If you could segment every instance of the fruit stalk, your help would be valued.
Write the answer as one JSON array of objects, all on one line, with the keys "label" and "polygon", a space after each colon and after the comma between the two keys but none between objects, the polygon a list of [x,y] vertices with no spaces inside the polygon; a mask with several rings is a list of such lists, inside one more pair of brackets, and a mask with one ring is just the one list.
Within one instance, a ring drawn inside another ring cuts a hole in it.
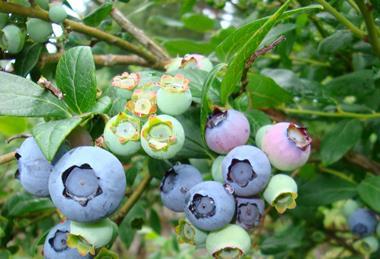
[{"label": "fruit stalk", "polygon": [[[93,55],[95,64],[98,66],[103,66],[126,65],[136,65],[145,67],[149,67],[150,65],[147,61],[140,57],[136,55],[118,55],[109,54],[105,55]],[[43,67],[49,64],[54,63],[58,63],[59,60],[63,54],[64,53],[58,53],[54,54],[42,54],[39,63],[39,67]]]},{"label": "fruit stalk", "polygon": [[374,52],[380,59],[380,40],[377,33],[377,28],[374,20],[373,13],[371,10],[371,7],[366,5],[363,0],[355,0],[355,1],[359,8],[361,12],[365,22],[367,28],[368,34],[368,39],[370,43],[372,46]]},{"label": "fruit stalk", "polygon": [[[87,25],[67,19],[65,19],[63,23],[66,29],[71,30],[91,36],[112,44],[136,54],[142,57],[152,64],[154,68],[163,69],[164,65],[154,56],[149,52],[145,49],[136,46],[127,41],[108,33]],[[50,21],[49,16],[47,12],[39,8],[24,7],[22,6],[2,1],[0,1],[0,11],[6,13],[11,13],[23,16],[30,17],[38,18],[46,21]]]},{"label": "fruit stalk", "polygon": [[15,159],[15,153],[17,152],[11,152],[0,156],[0,165],[3,164],[5,164]]},{"label": "fruit stalk", "polygon": [[147,174],[142,180],[128,199],[126,203],[121,206],[118,211],[113,218],[114,222],[119,225],[127,214],[132,208],[135,204],[140,198],[143,193],[146,189],[150,182],[152,178],[151,174]]},{"label": "fruit stalk", "polygon": [[[162,48],[157,44],[150,38],[140,29],[138,28],[126,17],[123,14],[119,9],[115,8],[112,9],[111,15],[113,18],[124,30],[130,34],[137,40],[145,47],[153,53],[158,59],[162,59],[166,60],[170,59],[170,57],[163,48]],[[97,3],[102,4],[106,1],[103,0],[96,0]]]},{"label": "fruit stalk", "polygon": [[336,19],[350,30],[356,36],[361,39],[365,38],[366,34],[356,26],[352,23],[344,16],[339,12],[325,0],[316,0],[316,2],[317,2],[323,6],[326,11],[333,15]]}]

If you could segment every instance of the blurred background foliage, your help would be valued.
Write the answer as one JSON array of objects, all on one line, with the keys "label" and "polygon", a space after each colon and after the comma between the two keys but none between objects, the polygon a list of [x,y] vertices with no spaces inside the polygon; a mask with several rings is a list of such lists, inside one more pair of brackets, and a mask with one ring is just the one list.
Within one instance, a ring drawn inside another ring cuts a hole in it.
[{"label": "blurred background foliage", "polygon": [[[377,113],[380,105],[380,63],[367,40],[361,39],[328,12],[321,10],[315,10],[286,18],[273,28],[263,41],[262,46],[269,44],[283,34],[287,38],[273,51],[258,59],[251,70],[248,91],[252,91],[253,97],[243,95],[234,100],[233,106],[246,111],[248,98],[253,98],[253,109],[247,112],[253,126],[253,135],[258,127],[271,121],[289,119],[297,121],[307,126],[314,141],[313,145],[314,151],[310,163],[295,172],[300,188],[298,207],[282,216],[270,212],[265,219],[265,228],[254,234],[255,247],[247,257],[264,258],[362,258],[351,247],[354,238],[348,231],[346,222],[340,211],[345,199],[357,197],[374,210],[380,213],[380,183],[379,176],[380,146],[380,117]],[[239,27],[257,19],[273,14],[284,1],[274,0],[207,0],[203,1],[187,0],[127,0],[114,3],[133,23],[166,49],[173,58],[188,53],[198,53],[208,56],[215,62],[227,62],[228,58],[215,52],[217,46]],[[60,219],[49,200],[31,197],[23,192],[20,185],[14,178],[16,162],[0,165],[0,258],[40,258],[35,256],[45,232]],[[112,250],[124,258],[207,258],[207,253],[185,244],[178,244],[174,230],[179,217],[162,207],[159,197],[159,180],[155,179],[143,197],[126,217],[120,227],[120,235]],[[64,1],[73,19],[83,19],[88,24],[134,42],[133,38],[121,29],[111,18],[106,5],[102,7],[105,15],[100,12],[96,1]],[[126,54],[122,50],[110,44],[100,42],[78,33],[61,30],[55,26],[55,37],[50,39],[39,55],[55,53],[72,46],[90,45],[94,54]],[[5,153],[15,150],[22,140],[18,139],[6,143],[8,137],[27,132],[40,120],[0,116],[0,152]],[[112,77],[125,71],[138,71],[142,68],[134,65],[97,66],[98,89],[115,96],[123,94],[109,88]],[[366,30],[362,15],[355,1],[333,0],[328,2],[361,30]],[[133,183],[139,182],[140,172],[145,169],[148,161],[142,157],[135,157],[129,172],[129,192],[133,192]],[[55,63],[43,64],[39,63],[27,72],[33,80],[42,75],[54,81]],[[189,160],[209,178],[211,161],[207,159],[193,159]],[[375,22],[380,25],[380,1],[374,0],[372,4]],[[20,54],[19,59],[38,61],[41,57],[34,52]],[[4,60],[0,61],[3,70],[15,70],[14,60]],[[319,1],[292,1],[290,9],[317,3]],[[360,184],[369,184],[370,188],[357,192]],[[115,102],[113,108],[124,104],[121,96],[119,103]],[[379,251],[371,258],[380,258]]]}]

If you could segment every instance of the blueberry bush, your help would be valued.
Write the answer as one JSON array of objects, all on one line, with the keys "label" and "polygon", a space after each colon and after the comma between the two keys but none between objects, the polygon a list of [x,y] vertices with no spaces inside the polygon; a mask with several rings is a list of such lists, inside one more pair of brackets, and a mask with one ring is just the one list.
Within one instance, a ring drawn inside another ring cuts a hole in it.
[{"label": "blueberry bush", "polygon": [[380,0],[182,0],[107,0],[85,1],[9,0],[0,2],[0,153],[0,258],[242,258],[380,258]]}]

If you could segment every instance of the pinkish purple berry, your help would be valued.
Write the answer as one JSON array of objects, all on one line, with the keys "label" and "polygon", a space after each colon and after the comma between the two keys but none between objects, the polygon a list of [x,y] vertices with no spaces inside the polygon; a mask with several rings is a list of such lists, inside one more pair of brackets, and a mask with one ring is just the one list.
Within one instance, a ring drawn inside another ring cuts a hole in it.
[{"label": "pinkish purple berry", "polygon": [[267,155],[272,165],[279,170],[288,171],[294,170],[304,165],[307,161],[310,155],[311,143],[312,140],[306,129],[299,126],[293,123],[282,122],[274,125],[267,131],[262,141],[262,149]]},{"label": "pinkish purple berry", "polygon": [[231,109],[224,111],[217,109],[215,109],[213,113],[209,118],[207,122],[206,128],[206,132],[205,136],[208,147],[215,152],[221,154],[225,154],[234,148],[238,146],[246,144],[248,140],[250,133],[250,127],[249,122],[243,113],[235,110]]}]

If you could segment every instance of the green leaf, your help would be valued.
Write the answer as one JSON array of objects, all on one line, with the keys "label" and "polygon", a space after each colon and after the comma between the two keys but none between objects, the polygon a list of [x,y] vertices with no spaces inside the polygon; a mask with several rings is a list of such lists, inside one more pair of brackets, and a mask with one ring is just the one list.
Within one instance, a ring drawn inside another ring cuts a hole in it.
[{"label": "green leaf", "polygon": [[76,112],[81,113],[88,111],[96,102],[96,87],[95,66],[90,47],[74,47],[65,52],[58,62],[56,74],[56,79],[58,86],[64,94],[64,100],[70,107],[70,108]]},{"label": "green leaf", "polygon": [[26,77],[29,73],[37,64],[39,60],[41,52],[44,46],[43,44],[39,43],[34,43],[34,44],[26,46],[21,53],[17,56],[16,61],[14,66],[16,74],[20,75],[21,76]]},{"label": "green leaf", "polygon": [[152,159],[154,158],[149,158],[148,160],[148,164],[149,174],[154,177],[160,180],[162,179],[166,172],[172,166],[166,162],[162,160]]},{"label": "green leaf", "polygon": [[[223,42],[218,45],[216,49],[216,53],[218,57],[221,61],[227,61],[231,59],[236,51],[239,50],[242,45],[248,41],[252,34],[260,28],[270,17],[265,17],[260,19],[259,19],[246,24],[238,29],[234,32],[229,35]],[[312,5],[303,7],[292,10],[285,12],[281,15],[279,19],[285,19],[293,15],[319,10],[323,9],[323,7],[319,5]]]},{"label": "green leaf", "polygon": [[0,115],[35,117],[42,117],[46,116],[59,117],[61,118],[70,115],[66,108],[65,104],[50,93],[31,81],[19,76],[13,75],[9,73],[0,72]]},{"label": "green leaf", "polygon": [[183,22],[185,27],[191,30],[202,33],[205,32],[212,30],[215,26],[215,21],[207,16],[202,14],[194,13],[185,13],[181,18],[182,22]]},{"label": "green leaf", "polygon": [[319,44],[318,48],[318,52],[322,54],[330,54],[335,53],[340,50],[347,50],[347,47],[351,47],[349,46],[351,45],[353,40],[353,36],[351,32],[347,30],[338,30],[328,37],[323,39]]},{"label": "green leaf", "polygon": [[83,22],[87,25],[95,27],[99,25],[112,11],[112,8],[113,6],[111,2],[107,2],[103,4],[86,16],[83,20]]},{"label": "green leaf", "polygon": [[140,201],[134,205],[122,222],[119,226],[119,236],[121,240],[128,249],[131,244],[132,244],[136,231],[140,229],[144,223],[146,216],[145,214],[146,210],[145,204]]},{"label": "green leaf", "polygon": [[119,258],[118,254],[104,247],[103,246],[94,258],[95,259],[119,259]]},{"label": "green leaf", "polygon": [[225,64],[219,64],[213,68],[209,73],[205,81],[204,82],[201,93],[201,100],[200,121],[200,129],[202,142],[205,148],[207,145],[205,139],[205,134],[207,119],[209,115],[210,115],[212,111],[210,107],[209,95],[209,91],[216,80],[218,80],[217,77],[218,72],[226,66]]},{"label": "green leaf", "polygon": [[[197,103],[201,103],[201,97],[204,85],[207,79],[208,75],[209,74],[205,71],[197,69],[180,69],[170,72],[169,74],[173,75],[180,74],[184,75],[186,78],[190,80],[189,84],[192,95],[193,101]],[[219,99],[219,95],[217,90],[215,89],[219,88],[220,83],[219,80],[213,80],[212,85],[208,91],[209,96],[208,96],[213,102],[217,102]]]},{"label": "green leaf", "polygon": [[357,189],[360,197],[362,201],[363,201],[372,209],[378,213],[380,213],[380,176],[369,176],[364,179],[359,185]]},{"label": "green leaf", "polygon": [[112,104],[112,101],[110,97],[108,96],[104,96],[99,99],[98,100],[94,106],[94,107],[91,108],[91,112],[94,113],[100,114],[102,113],[106,113],[110,108]]},{"label": "green leaf", "polygon": [[188,53],[196,53],[206,55],[210,54],[214,49],[215,46],[209,42],[196,41],[187,39],[172,39],[164,42],[163,45],[172,56],[178,55],[182,56]]},{"label": "green leaf", "polygon": [[[38,246],[43,245],[48,234],[49,234],[50,230],[50,229],[46,231],[36,239],[35,240],[32,245],[31,250],[32,253],[35,254],[37,253]],[[1,255],[0,257],[1,259]]]},{"label": "green leaf", "polygon": [[150,220],[150,225],[155,232],[159,234],[161,233],[161,227],[160,218],[157,212],[153,209],[151,209],[150,213],[150,217],[149,222]]},{"label": "green leaf", "polygon": [[9,216],[18,217],[24,216],[29,214],[38,213],[51,209],[52,210],[56,209],[54,205],[49,199],[45,198],[38,198],[30,197],[29,199],[25,199],[21,200],[17,203],[10,209],[8,213]]},{"label": "green leaf", "polygon": [[[374,71],[370,70],[360,70],[354,72],[342,75],[343,76],[336,77],[328,82],[325,86],[329,93],[335,96],[343,98],[346,96],[352,95],[357,96],[361,96],[372,93],[375,89],[374,75]],[[360,91],[357,90],[360,89]]]},{"label": "green leaf", "polygon": [[337,177],[329,176],[318,176],[308,181],[304,184],[300,186],[299,191],[299,195],[297,201],[301,206],[317,206],[330,204],[336,201],[350,198],[356,195],[357,192],[355,184],[341,179]]},{"label": "green leaf", "polygon": [[284,230],[280,232],[270,236],[266,237],[260,246],[260,249],[263,254],[272,254],[283,253],[290,250],[300,247],[303,243],[303,239],[305,234],[305,230],[303,226],[297,225],[299,226],[291,226]]},{"label": "green leaf", "polygon": [[342,158],[357,142],[360,138],[362,133],[362,125],[360,121],[356,120],[343,120],[338,123],[325,135],[321,141],[321,158],[323,163],[327,165],[335,162]]},{"label": "green leaf", "polygon": [[186,136],[184,145],[182,149],[176,154],[175,158],[176,160],[192,158],[209,158],[207,154],[207,149],[203,145],[201,134],[199,129],[200,121],[200,109],[190,109],[185,113],[176,117],[183,127],[185,132],[185,136]]},{"label": "green leaf", "polygon": [[292,100],[292,96],[284,89],[279,86],[275,81],[268,77],[262,75],[256,74],[248,74],[248,84],[247,89],[249,97],[254,108],[266,108],[279,106],[281,104],[289,102]]},{"label": "green leaf", "polygon": [[74,129],[82,122],[82,118],[77,117],[73,117],[68,119],[58,120],[41,123],[37,125],[32,129],[32,133],[37,143],[41,149],[47,160],[51,161],[54,157],[59,148],[64,140],[70,133]]},{"label": "green leaf", "polygon": [[224,105],[227,101],[229,96],[235,89],[242,76],[246,60],[254,53],[264,38],[277,21],[282,13],[286,10],[291,0],[287,0],[258,30],[249,38],[247,40],[237,53],[229,65],[225,76],[222,82],[221,89],[221,101]]}]

